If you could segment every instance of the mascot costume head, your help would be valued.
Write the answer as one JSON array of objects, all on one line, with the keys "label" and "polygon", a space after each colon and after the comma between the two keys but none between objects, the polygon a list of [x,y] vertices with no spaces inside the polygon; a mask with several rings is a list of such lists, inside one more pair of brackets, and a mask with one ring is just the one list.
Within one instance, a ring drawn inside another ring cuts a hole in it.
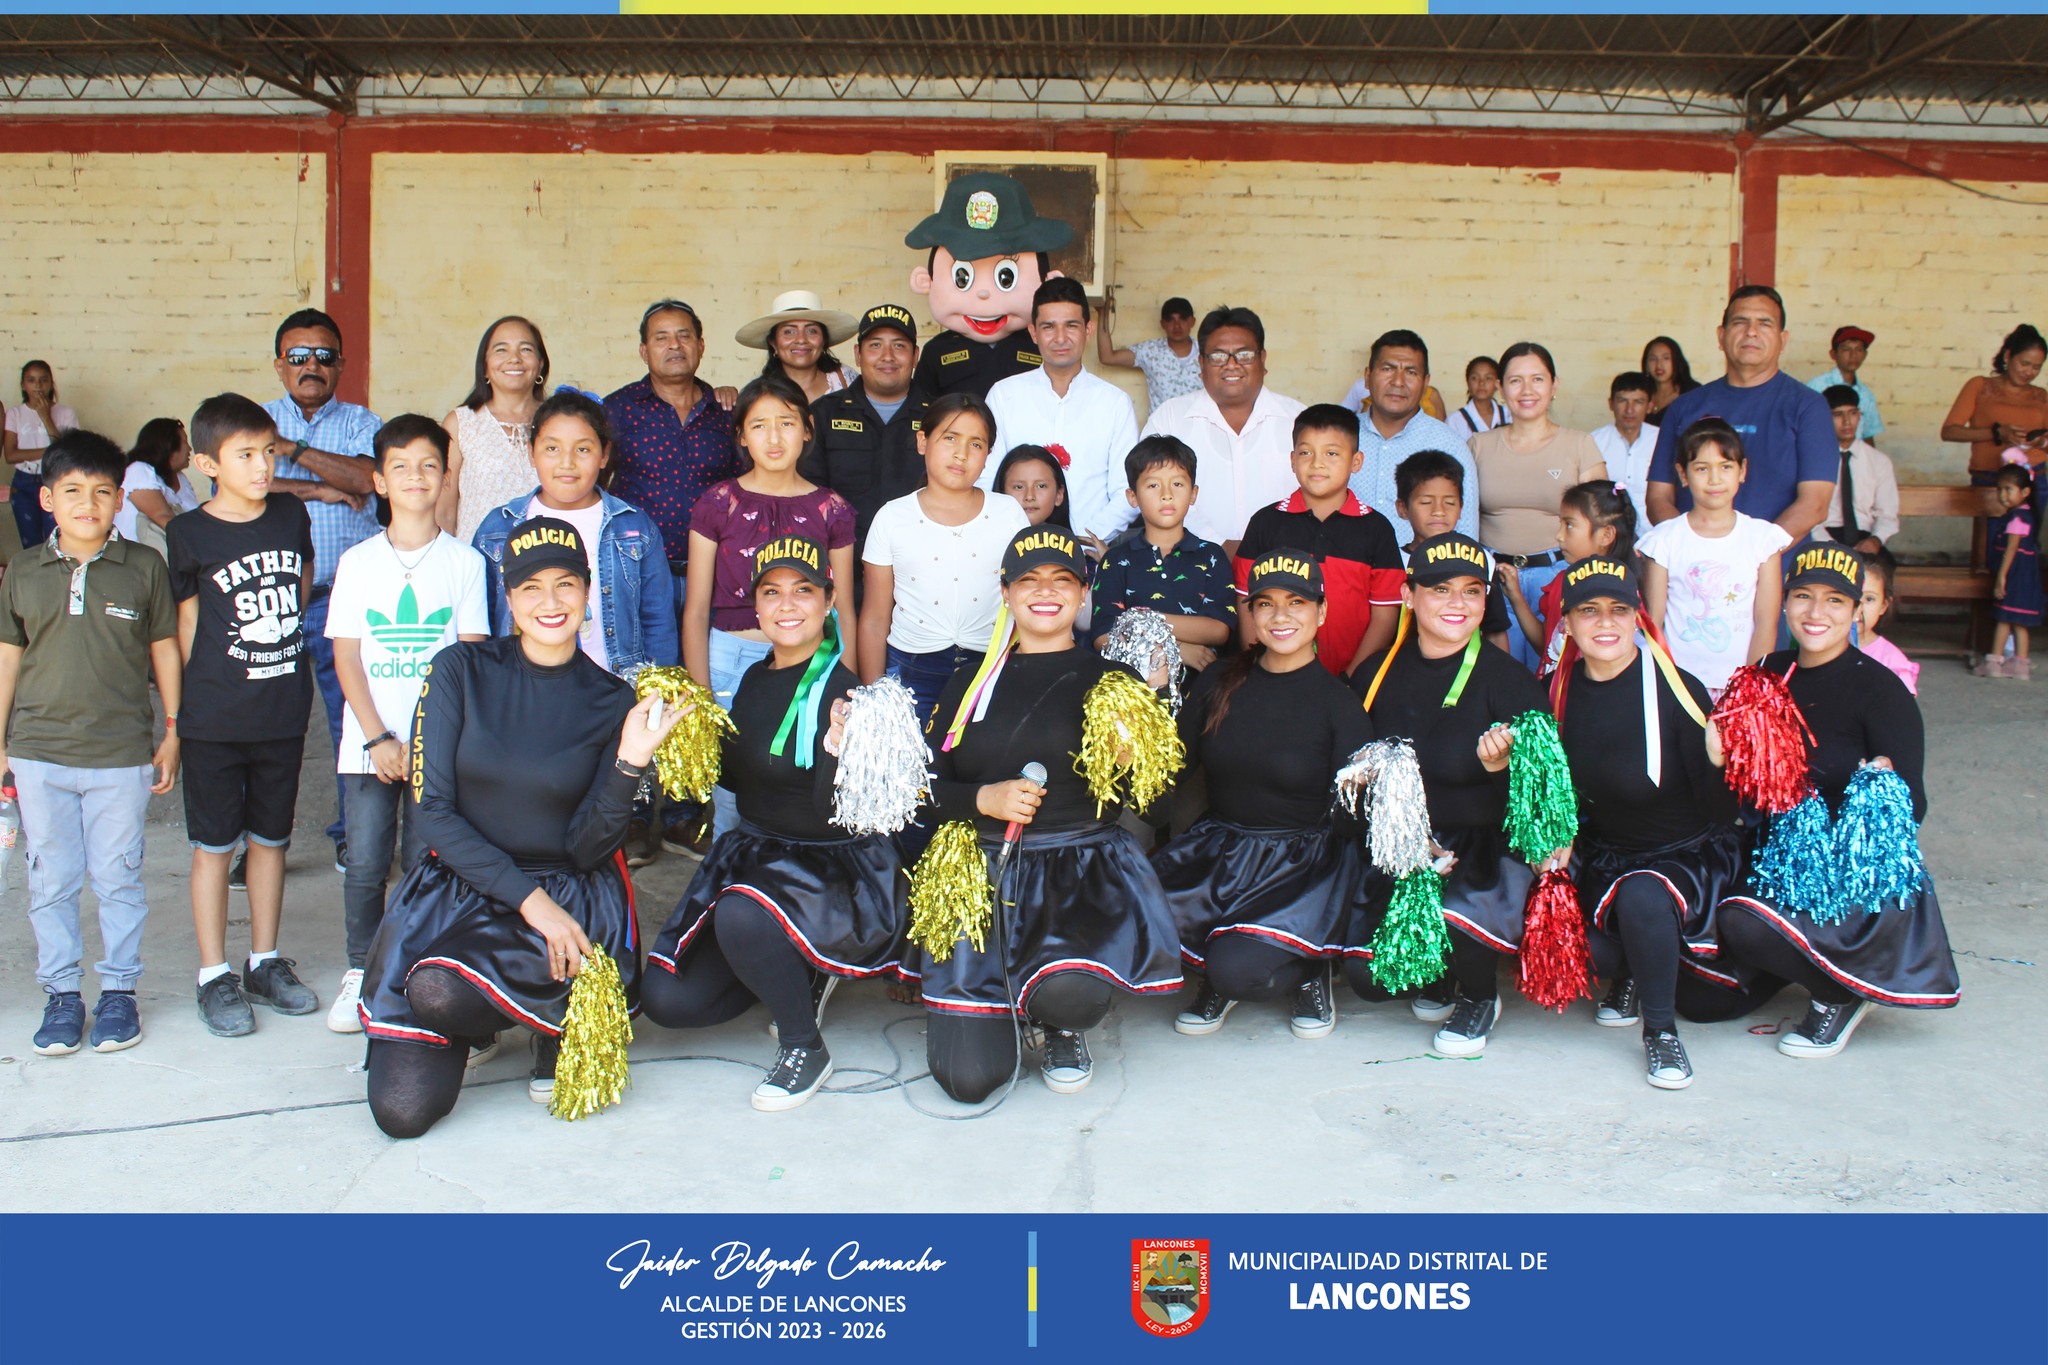
[{"label": "mascot costume head", "polygon": [[1023,185],[1006,175],[978,172],[959,177],[948,185],[941,206],[904,237],[907,246],[928,250],[927,263],[912,270],[911,289],[929,298],[931,316],[942,332],[924,346],[918,367],[919,382],[934,396],[964,389],[983,396],[998,380],[1039,366],[1040,359],[1026,336],[1035,292],[1044,280],[1060,273],[1049,269],[1045,253],[1066,246],[1074,237],[1070,225],[1038,216]]}]

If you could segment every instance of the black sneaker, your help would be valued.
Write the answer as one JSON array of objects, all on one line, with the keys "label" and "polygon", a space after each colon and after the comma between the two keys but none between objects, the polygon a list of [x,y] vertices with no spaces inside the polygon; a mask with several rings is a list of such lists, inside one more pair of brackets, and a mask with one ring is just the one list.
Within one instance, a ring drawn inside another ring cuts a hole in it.
[{"label": "black sneaker", "polygon": [[1221,994],[1205,978],[1191,1006],[1177,1015],[1174,1025],[1175,1030],[1183,1035],[1200,1036],[1213,1033],[1221,1028],[1228,1014],[1239,1002]]},{"label": "black sneaker", "polygon": [[133,1046],[141,1040],[141,1033],[136,998],[132,991],[103,990],[96,1003],[90,1041],[93,1051],[104,1053],[119,1051]]},{"label": "black sneaker", "polygon": [[1042,1078],[1048,1087],[1059,1093],[1073,1093],[1085,1088],[1092,1078],[1092,1061],[1083,1032],[1052,1029],[1048,1027],[1044,1030]]},{"label": "black sneaker", "polygon": [[33,1049],[39,1056],[68,1056],[79,1050],[84,1031],[85,1009],[80,991],[48,992],[42,1025],[33,1038]]},{"label": "black sneaker", "polygon": [[1807,1058],[1833,1057],[1843,1049],[1862,1020],[1873,1008],[1872,1002],[1860,999],[1852,1002],[1831,1005],[1811,1001],[1806,1018],[1794,1032],[1780,1036],[1777,1046],[1780,1052],[1789,1056]]},{"label": "black sneaker", "polygon": [[1335,1012],[1331,988],[1331,969],[1328,963],[1318,963],[1314,975],[1295,990],[1290,1028],[1297,1038],[1314,1039],[1325,1037],[1334,1030]]},{"label": "black sneaker", "polygon": [[536,1034],[534,1038],[534,1051],[535,1059],[527,1092],[529,1099],[541,1104],[551,1104],[555,1082],[555,1074],[560,1045],[560,1039]]},{"label": "black sneaker", "polygon": [[1645,1031],[1643,1038],[1647,1061],[1647,1081],[1654,1087],[1669,1090],[1684,1089],[1692,1083],[1694,1076],[1685,1048],[1675,1032],[1667,1030]]},{"label": "black sneaker", "polygon": [[500,1038],[495,1032],[481,1038],[471,1039],[468,1046],[465,1069],[472,1069],[482,1066],[496,1056],[500,1049]]},{"label": "black sneaker", "polygon": [[1486,1047],[1490,1031],[1499,1017],[1500,1003],[1498,995],[1484,1000],[1472,1000],[1459,992],[1456,996],[1452,1013],[1448,1021],[1434,1036],[1431,1048],[1440,1055],[1450,1057],[1477,1056]]},{"label": "black sneaker", "polygon": [[317,994],[296,976],[293,960],[275,956],[248,969],[242,992],[248,999],[266,1004],[279,1013],[294,1016],[312,1014],[320,1008]]},{"label": "black sneaker", "polygon": [[1420,1022],[1441,1024],[1451,1016],[1455,1005],[1454,987],[1448,979],[1428,986],[1421,988],[1410,1002],[1412,1015]]},{"label": "black sneaker", "polygon": [[197,988],[198,1011],[207,1029],[216,1036],[227,1037],[245,1036],[256,1031],[253,1012],[241,988],[240,980],[233,972],[225,972]]},{"label": "black sneaker", "polygon": [[832,1073],[833,1067],[828,1050],[822,1043],[813,1047],[781,1047],[775,1066],[752,1093],[751,1104],[757,1110],[777,1112],[799,1107],[808,1101]]},{"label": "black sneaker", "polygon": [[345,874],[347,870],[347,844],[345,840],[337,840],[334,845],[334,867],[336,872]]},{"label": "black sneaker", "polygon": [[624,845],[624,851],[628,868],[638,868],[650,864],[659,856],[660,842],[654,835],[649,821],[637,818],[630,821]]},{"label": "black sneaker", "polygon": [[[831,974],[812,970],[811,995],[814,1024],[821,1026],[824,1010],[841,978]],[[776,1022],[771,1018],[766,1029],[770,1036],[779,1039],[779,1028]]]},{"label": "black sneaker", "polygon": [[1616,977],[1596,1010],[1595,1022],[1602,1027],[1622,1027],[1640,1023],[1640,997],[1634,981],[1628,977]]},{"label": "black sneaker", "polygon": [[247,888],[246,877],[246,869],[247,853],[246,849],[240,849],[236,853],[229,870],[228,883],[229,889],[246,893]]}]

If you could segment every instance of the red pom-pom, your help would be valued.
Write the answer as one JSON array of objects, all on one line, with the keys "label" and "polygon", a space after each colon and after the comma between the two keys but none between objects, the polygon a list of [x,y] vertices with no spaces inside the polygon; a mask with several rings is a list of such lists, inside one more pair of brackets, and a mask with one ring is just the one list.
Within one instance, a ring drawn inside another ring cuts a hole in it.
[{"label": "red pom-pom", "polygon": [[1755,664],[1736,669],[1713,714],[1725,756],[1724,774],[1731,789],[1753,808],[1780,815],[1796,807],[1811,791],[1807,762],[1812,735],[1784,678]]},{"label": "red pom-pom", "polygon": [[1589,953],[1584,919],[1576,886],[1566,871],[1549,871],[1538,876],[1525,907],[1523,940],[1520,951],[1520,988],[1527,999],[1547,1010],[1563,1011],[1577,998],[1591,998]]}]

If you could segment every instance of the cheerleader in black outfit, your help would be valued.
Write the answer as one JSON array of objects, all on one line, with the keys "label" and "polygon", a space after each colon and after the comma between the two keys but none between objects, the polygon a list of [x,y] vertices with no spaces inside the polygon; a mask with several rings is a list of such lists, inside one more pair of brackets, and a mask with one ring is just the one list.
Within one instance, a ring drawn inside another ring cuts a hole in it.
[{"label": "cheerleader in black outfit", "polygon": [[[1014,649],[994,648],[980,669],[962,666],[941,697],[927,736],[935,759],[931,800],[941,821],[972,820],[992,861],[1009,821],[1024,826],[1000,896],[1003,939],[990,938],[985,953],[962,941],[944,963],[930,960],[913,944],[906,949],[902,975],[920,983],[927,1012],[928,1059],[933,1077],[956,1101],[979,1102],[1011,1077],[1016,1054],[1004,963],[1020,1012],[1045,1027],[1042,1079],[1054,1091],[1075,1092],[1089,1083],[1093,1067],[1084,1033],[1107,1015],[1115,990],[1144,994],[1172,993],[1182,985],[1176,930],[1155,873],[1133,837],[1117,825],[1114,805],[1101,812],[1074,764],[1082,746],[1084,697],[1099,678],[1124,666],[1075,645],[1071,628],[1085,595],[1086,566],[1077,540],[1065,529],[1042,524],[1017,533],[1002,562],[1004,604],[1015,625]],[[1018,777],[1034,761],[1049,773],[1044,786]]]},{"label": "cheerleader in black outfit", "polygon": [[589,599],[589,568],[579,531],[565,521],[536,517],[514,528],[507,543],[504,573],[516,635],[450,646],[435,656],[414,723],[412,796],[427,855],[395,889],[369,954],[360,1012],[368,1038],[368,1098],[375,1121],[391,1137],[418,1137],[454,1107],[469,1045],[515,1023],[534,1029],[542,1041],[529,1094],[540,1103],[552,1099],[555,1055],[572,980],[595,941],[616,960],[630,1005],[637,997],[639,958],[630,889],[618,857],[643,769],[678,717],[671,714],[649,729],[649,702],[635,706],[631,689],[586,657],[577,646]]},{"label": "cheerleader in black outfit", "polygon": [[[1732,1018],[1759,1008],[1788,982],[1808,990],[1811,1005],[1801,1025],[1778,1038],[1778,1050],[1791,1057],[1820,1058],[1838,1054],[1875,1004],[1918,1009],[1950,1008],[1959,1002],[1959,983],[1931,874],[1916,897],[1870,909],[1853,908],[1839,922],[1821,923],[1797,907],[1749,891],[1724,899],[1717,916],[1722,958],[1737,975],[1752,976],[1743,990],[1680,1002],[1689,1018]],[[1865,764],[1890,766],[1912,793],[1914,819],[1925,818],[1924,729],[1916,701],[1894,673],[1849,644],[1849,633],[1862,592],[1864,566],[1859,556],[1836,545],[1804,546],[1794,555],[1784,613],[1797,649],[1767,655],[1762,666],[1783,676],[1817,742],[1810,755],[1809,775],[1831,813],[1839,811],[1849,779]]]},{"label": "cheerleader in black outfit", "polygon": [[[1493,564],[1480,543],[1454,532],[1417,542],[1411,551],[1401,631],[1392,647],[1369,658],[1351,675],[1377,736],[1411,740],[1423,780],[1434,838],[1440,852],[1448,854],[1443,906],[1452,946],[1449,979],[1423,991],[1410,1006],[1418,1020],[1441,1023],[1431,1047],[1442,1056],[1472,1056],[1482,1052],[1499,1013],[1497,968],[1500,956],[1518,951],[1532,870],[1508,850],[1503,828],[1508,792],[1506,749],[1483,757],[1481,737],[1533,709],[1548,709],[1548,699],[1532,674],[1505,651],[1484,645],[1479,633]],[[1370,914],[1360,916],[1349,934],[1345,973],[1359,995],[1371,1001],[1387,998],[1370,976],[1369,945],[1385,909],[1384,894]]]},{"label": "cheerleader in black outfit", "polygon": [[1594,1015],[1602,1026],[1623,1027],[1640,1022],[1651,1086],[1677,1090],[1692,1084],[1693,1070],[1675,1026],[1682,967],[1695,981],[1732,981],[1714,962],[1714,907],[1738,882],[1743,857],[1734,796],[1720,773],[1723,758],[1706,687],[1638,635],[1638,584],[1627,562],[1595,556],[1568,567],[1561,592],[1569,644],[1555,688],[1561,742],[1571,763],[1579,804],[1576,881],[1592,926],[1588,943],[1597,973],[1613,983]]},{"label": "cheerleader in black outfit", "polygon": [[1334,775],[1372,733],[1355,693],[1316,661],[1316,637],[1326,612],[1323,574],[1317,560],[1292,550],[1262,556],[1250,569],[1245,609],[1258,641],[1227,664],[1205,670],[1178,717],[1189,768],[1206,770],[1209,812],[1152,860],[1180,928],[1183,957],[1204,972],[1205,980],[1192,1005],[1175,1020],[1176,1031],[1194,1036],[1214,1033],[1239,1001],[1293,997],[1291,1027],[1297,1038],[1324,1038],[1335,1026],[1329,964],[1343,952],[1343,930],[1364,890],[1367,871],[1353,822],[1333,813]]},{"label": "cheerleader in black outfit", "polygon": [[753,603],[773,653],[748,669],[734,695],[731,714],[736,733],[725,741],[720,781],[737,799],[740,823],[721,835],[652,945],[642,998],[648,1017],[667,1027],[706,1027],[731,1020],[760,1000],[771,1010],[781,1049],[774,1067],[752,1094],[753,1108],[777,1112],[804,1104],[833,1072],[819,1026],[825,1000],[839,979],[881,976],[896,967],[902,922],[896,894],[897,856],[887,836],[850,837],[831,823],[841,701],[858,683],[841,661],[841,641],[828,631],[834,597],[824,546],[803,537],[780,537],[755,552]]}]

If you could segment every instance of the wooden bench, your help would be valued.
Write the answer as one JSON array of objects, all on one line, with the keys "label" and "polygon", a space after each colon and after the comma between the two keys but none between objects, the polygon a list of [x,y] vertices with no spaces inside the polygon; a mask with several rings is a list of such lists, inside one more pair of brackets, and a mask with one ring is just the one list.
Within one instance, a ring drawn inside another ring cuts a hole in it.
[{"label": "wooden bench", "polygon": [[1900,606],[1923,604],[1967,607],[1970,630],[1962,647],[1953,649],[1924,649],[1919,652],[1932,655],[1968,655],[1988,651],[1993,627],[1993,572],[1988,568],[1981,519],[1999,513],[1994,487],[1903,484],[1899,489],[1901,520],[1917,517],[1966,517],[1980,520],[1972,532],[1969,565],[1900,565],[1893,591]]}]

